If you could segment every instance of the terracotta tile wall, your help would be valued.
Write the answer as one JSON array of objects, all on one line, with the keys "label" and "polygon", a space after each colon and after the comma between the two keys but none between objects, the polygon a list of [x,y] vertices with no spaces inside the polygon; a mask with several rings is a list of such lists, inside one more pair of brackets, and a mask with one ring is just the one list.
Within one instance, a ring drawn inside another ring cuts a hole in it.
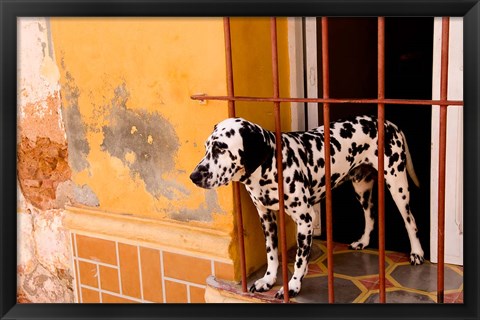
[{"label": "terracotta tile wall", "polygon": [[211,274],[225,280],[233,280],[233,265],[213,259],[175,252],[162,248],[152,248],[133,243],[127,243],[122,240],[108,240],[78,233],[71,233],[72,241],[72,252],[76,281],[76,291],[77,301],[81,303],[204,303],[205,284],[206,278]]}]

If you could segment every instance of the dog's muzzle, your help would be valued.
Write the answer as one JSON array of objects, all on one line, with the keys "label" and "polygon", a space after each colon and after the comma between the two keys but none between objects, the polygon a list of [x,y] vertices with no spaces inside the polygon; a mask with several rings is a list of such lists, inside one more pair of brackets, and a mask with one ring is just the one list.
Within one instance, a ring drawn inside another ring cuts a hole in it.
[{"label": "dog's muzzle", "polygon": [[200,165],[191,173],[190,177],[191,181],[198,186],[203,188],[207,188],[206,183],[206,177],[208,174],[208,170],[205,166],[201,165]]}]

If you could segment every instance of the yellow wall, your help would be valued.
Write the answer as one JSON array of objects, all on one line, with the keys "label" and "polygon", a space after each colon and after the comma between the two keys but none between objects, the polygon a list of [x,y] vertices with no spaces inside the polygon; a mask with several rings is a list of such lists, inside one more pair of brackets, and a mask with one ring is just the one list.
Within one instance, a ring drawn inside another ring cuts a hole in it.
[{"label": "yellow wall", "polygon": [[[231,18],[233,69],[235,82],[234,86],[235,96],[246,96],[269,97],[273,96],[273,91],[270,30],[270,18]],[[287,18],[277,18],[278,58],[280,86],[280,96],[289,97],[289,87],[290,83],[287,28]],[[270,131],[275,129],[272,103],[244,102],[236,102],[237,116],[242,117],[259,124]],[[289,104],[281,104],[282,131],[289,131],[291,119]]]},{"label": "yellow wall", "polygon": [[98,198],[99,208],[112,212],[133,214],[155,218],[172,218],[176,220],[208,222],[208,226],[221,229],[231,229],[232,194],[229,188],[219,188],[216,193],[198,188],[190,182],[188,176],[204,153],[203,143],[215,124],[228,116],[225,102],[209,102],[205,105],[190,99],[191,94],[202,93],[226,94],[223,31],[222,19],[150,18],[52,18],[51,23],[56,59],[60,65],[63,102],[69,142],[81,146],[69,148],[74,181],[79,185],[88,185]]},{"label": "yellow wall", "polygon": [[[215,124],[228,116],[226,102],[209,101],[205,104],[189,99],[194,94],[226,95],[226,75],[223,24],[223,18],[51,18],[51,27],[56,59],[61,75],[63,110],[69,147],[69,162],[72,169],[72,179],[81,189],[80,198],[106,212],[126,214],[148,218],[174,220],[197,226],[230,232],[232,236],[230,258],[235,262],[236,278],[240,275],[233,215],[233,199],[231,186],[208,191],[198,188],[187,178],[204,153],[204,142]],[[232,22],[232,40],[236,95],[272,96],[270,30],[269,19],[252,19],[234,18]],[[265,250],[259,250],[264,242],[256,210],[244,191],[242,197],[245,218],[247,263],[249,274],[265,262]],[[267,103],[237,103],[237,114],[260,124],[268,129],[274,129],[273,106]],[[286,19],[278,19],[279,59],[282,96],[288,96],[289,87],[287,29]],[[290,112],[288,104],[282,108],[283,130],[289,130]]]}]

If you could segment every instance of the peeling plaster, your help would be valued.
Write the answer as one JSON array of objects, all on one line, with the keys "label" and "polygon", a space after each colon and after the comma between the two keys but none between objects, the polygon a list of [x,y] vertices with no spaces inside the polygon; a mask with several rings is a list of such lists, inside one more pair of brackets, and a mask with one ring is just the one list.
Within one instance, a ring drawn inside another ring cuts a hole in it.
[{"label": "peeling plaster", "polygon": [[66,100],[66,104],[63,108],[63,112],[65,119],[65,125],[68,143],[69,155],[69,163],[73,170],[80,172],[89,167],[87,159],[90,149],[86,136],[86,131],[79,108],[79,101],[80,91],[78,87],[76,86],[75,81],[71,74],[67,71],[65,76],[66,80],[65,85],[62,92]]},{"label": "peeling plaster", "polygon": [[37,136],[46,136],[59,143],[64,143],[66,139],[60,107],[60,86],[59,82],[60,74],[53,56],[53,45],[48,30],[48,19],[42,18],[29,18],[23,17],[17,21],[18,32],[17,83],[17,114],[19,131],[23,132],[23,135],[34,141]]},{"label": "peeling plaster", "polygon": [[42,210],[36,208],[26,201],[18,186],[17,212],[17,292],[18,302],[53,303],[70,303],[74,301],[73,284],[73,271],[71,267],[69,234],[62,224],[64,209]]},{"label": "peeling plaster", "polygon": [[100,205],[98,197],[88,185],[84,185],[80,186],[76,185],[73,181],[69,180],[62,183],[58,185],[56,197],[57,201],[59,207],[63,207],[67,204],[79,204],[92,207],[97,207]]},{"label": "peeling plaster", "polygon": [[66,145],[55,142],[46,137],[39,138],[35,141],[32,141],[27,138],[23,137],[17,147],[17,172],[20,186],[25,198],[29,200],[35,206],[42,209],[49,209],[58,208],[55,202],[56,195],[56,191],[58,184],[70,179],[71,175],[71,171],[67,163],[68,154]]},{"label": "peeling plaster", "polygon": [[[22,287],[18,289],[18,294],[22,296],[29,301],[37,303],[72,303],[74,300],[74,294],[71,285],[72,282],[64,278],[52,277],[51,273],[40,264],[37,264],[34,270],[30,273],[22,275],[21,278]],[[63,274],[60,270],[58,274]]]},{"label": "peeling plaster", "polygon": [[98,198],[88,185],[83,185],[81,186],[76,186],[74,190],[74,198],[77,203],[85,205],[94,207],[99,206],[99,202]]},{"label": "peeling plaster", "polygon": [[49,210],[42,212],[38,212],[34,209],[32,213],[33,225],[33,237],[37,259],[40,264],[54,276],[56,277],[59,270],[70,270],[70,249],[69,233],[63,226],[62,222],[65,212],[63,209],[57,209],[55,210]]},{"label": "peeling plaster", "polygon": [[126,105],[129,97],[129,93],[124,83],[115,89],[113,98],[111,102],[111,114],[106,116],[110,124],[102,127],[104,138],[102,145],[102,150],[121,160],[123,164],[130,169],[132,178],[138,176],[144,181],[147,191],[157,198],[162,196],[174,201],[179,195],[188,195],[189,191],[181,184],[164,178],[163,174],[175,171],[175,157],[179,147],[179,140],[173,127],[169,121],[156,112],[150,113],[144,110],[136,110],[128,109]]},{"label": "peeling plaster", "polygon": [[17,20],[18,41],[17,92],[17,218],[17,302],[50,303],[70,303],[74,301],[69,234],[63,227],[62,220],[64,211],[56,196],[68,196],[59,192],[57,186],[70,180],[71,172],[68,162],[67,138],[61,111],[60,84],[60,74],[54,58],[48,18],[30,18],[22,17]]}]

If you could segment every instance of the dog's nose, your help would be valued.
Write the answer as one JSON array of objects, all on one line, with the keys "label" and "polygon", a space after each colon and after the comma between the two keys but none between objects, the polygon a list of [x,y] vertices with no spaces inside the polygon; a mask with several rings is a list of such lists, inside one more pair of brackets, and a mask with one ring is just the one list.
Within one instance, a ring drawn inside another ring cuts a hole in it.
[{"label": "dog's nose", "polygon": [[198,171],[196,170],[190,175],[190,180],[191,178],[192,182],[196,183],[200,182],[202,178],[202,174]]},{"label": "dog's nose", "polygon": [[208,169],[207,167],[203,165],[199,165],[192,173],[190,176],[190,179],[196,184],[197,184],[202,181],[204,174]]}]

